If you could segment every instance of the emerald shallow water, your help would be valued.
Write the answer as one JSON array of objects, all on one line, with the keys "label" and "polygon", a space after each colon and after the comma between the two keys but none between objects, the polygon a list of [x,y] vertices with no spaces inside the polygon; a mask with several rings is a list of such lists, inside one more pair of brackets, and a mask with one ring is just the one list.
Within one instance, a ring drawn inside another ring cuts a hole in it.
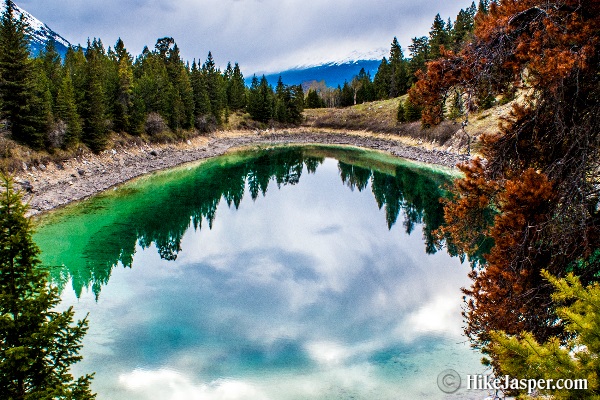
[{"label": "emerald shallow water", "polygon": [[99,399],[405,399],[483,398],[481,393],[462,390],[449,396],[438,390],[437,374],[451,367],[464,376],[482,372],[478,353],[473,352],[461,333],[461,286],[468,285],[468,266],[435,249],[430,232],[442,223],[441,186],[449,179],[447,174],[380,154],[356,149],[304,146],[242,151],[138,179],[97,197],[39,218],[34,239],[42,250],[41,260],[50,269],[53,282],[62,288],[63,307],[73,305],[79,318],[89,314],[90,329],[84,341],[83,361],[76,366],[74,373],[97,372],[93,385]]}]

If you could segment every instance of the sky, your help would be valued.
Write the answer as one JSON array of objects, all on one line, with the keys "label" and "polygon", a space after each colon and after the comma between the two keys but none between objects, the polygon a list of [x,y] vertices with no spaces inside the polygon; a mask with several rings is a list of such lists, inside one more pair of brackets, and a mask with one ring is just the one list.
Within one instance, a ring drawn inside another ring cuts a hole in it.
[{"label": "sky", "polygon": [[151,50],[159,37],[172,36],[181,50],[182,57],[186,60],[199,59],[202,63],[210,50],[218,65],[223,68],[228,61],[239,63],[244,74],[279,72],[298,65],[316,65],[325,62],[361,58],[366,54],[377,60],[388,53],[392,38],[396,36],[406,53],[411,37],[427,35],[437,12],[446,20],[449,16],[454,20],[459,10],[470,6],[470,1],[400,0],[183,0],[174,1],[153,0],[17,0],[16,3],[73,44],[86,44],[87,38],[99,37],[107,47],[113,45],[120,36],[131,54],[138,55],[146,44]]}]

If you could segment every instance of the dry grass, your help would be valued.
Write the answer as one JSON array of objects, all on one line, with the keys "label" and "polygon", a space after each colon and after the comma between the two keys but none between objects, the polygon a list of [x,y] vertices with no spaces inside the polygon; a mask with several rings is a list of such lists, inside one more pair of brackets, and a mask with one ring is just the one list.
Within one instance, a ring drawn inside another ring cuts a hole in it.
[{"label": "dry grass", "polygon": [[346,108],[310,109],[305,111],[305,119],[304,126],[314,128],[353,131],[363,131],[371,133],[385,133],[397,135],[421,146],[431,144],[436,148],[452,151],[465,151],[469,137],[471,137],[471,150],[476,152],[478,147],[478,139],[481,134],[497,132],[503,117],[508,115],[513,104],[510,103],[469,115],[469,122],[464,131],[461,128],[461,121],[446,121],[438,126],[430,128],[423,128],[419,122],[405,123],[398,123],[396,115],[399,102],[406,101],[406,95],[399,98],[366,103]]},{"label": "dry grass", "polygon": [[402,123],[397,123],[397,111],[400,100],[405,102],[407,95],[393,99],[371,102],[344,108],[313,109],[305,110],[305,121],[304,126],[329,129],[355,131],[363,131],[375,133],[387,133],[414,139],[423,142],[430,142],[442,146],[455,135],[460,128],[459,124],[447,122],[432,128],[423,128],[420,122]]}]

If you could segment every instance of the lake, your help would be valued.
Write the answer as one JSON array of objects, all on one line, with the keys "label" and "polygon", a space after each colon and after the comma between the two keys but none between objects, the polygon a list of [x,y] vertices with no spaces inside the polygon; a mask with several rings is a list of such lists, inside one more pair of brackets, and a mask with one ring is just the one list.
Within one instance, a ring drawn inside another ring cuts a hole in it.
[{"label": "lake", "polygon": [[62,291],[63,307],[74,306],[78,319],[88,315],[90,328],[84,340],[83,359],[73,370],[76,375],[96,371],[92,387],[101,399],[441,399],[484,398],[485,394],[460,390],[452,395],[440,391],[436,382],[439,373],[450,368],[465,376],[485,371],[462,332],[461,287],[469,285],[469,266],[437,249],[431,233],[444,221],[439,199],[450,173],[375,152],[348,148],[317,146],[280,146],[238,151],[224,156],[142,177],[91,199],[39,217],[34,238],[42,251],[41,259]]}]

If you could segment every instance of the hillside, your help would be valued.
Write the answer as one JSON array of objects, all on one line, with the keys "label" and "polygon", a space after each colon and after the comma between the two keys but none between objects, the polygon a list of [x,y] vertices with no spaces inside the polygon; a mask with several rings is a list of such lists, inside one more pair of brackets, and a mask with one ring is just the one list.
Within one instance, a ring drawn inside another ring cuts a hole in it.
[{"label": "hillside", "polygon": [[399,101],[404,101],[407,96],[403,96],[399,98],[366,103],[344,108],[332,108],[308,109],[304,111],[305,119],[303,126],[313,128],[330,129],[346,131],[359,131],[397,135],[403,138],[404,143],[431,148],[435,148],[454,153],[465,153],[469,134],[472,139],[472,152],[477,152],[477,139],[482,133],[496,131],[502,117],[508,115],[512,103],[471,114],[468,124],[465,128],[466,134],[461,130],[461,121],[445,121],[440,125],[430,128],[423,128],[420,122],[404,123],[400,124],[395,120]]}]

